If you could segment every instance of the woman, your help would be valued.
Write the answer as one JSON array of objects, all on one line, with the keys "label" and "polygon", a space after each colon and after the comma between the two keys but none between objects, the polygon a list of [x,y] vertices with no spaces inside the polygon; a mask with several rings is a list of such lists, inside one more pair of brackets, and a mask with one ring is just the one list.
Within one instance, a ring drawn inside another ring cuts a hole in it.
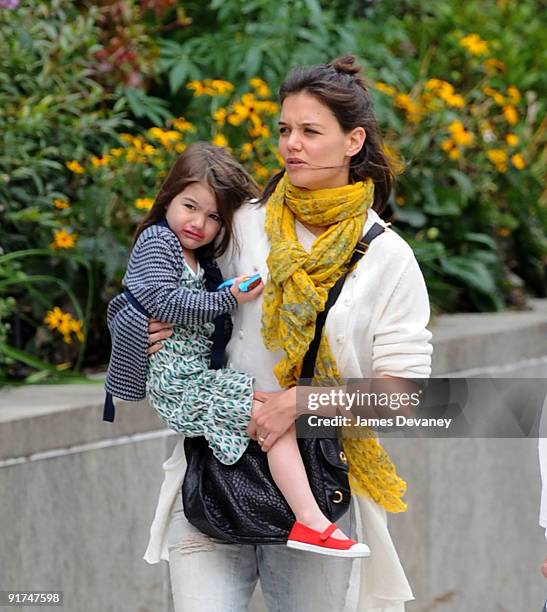
[{"label": "woman", "polygon": [[[285,170],[270,181],[259,206],[251,202],[238,211],[234,224],[240,247],[218,262],[225,277],[258,272],[267,282],[262,298],[235,312],[233,336],[227,348],[229,366],[253,375],[263,406],[248,428],[266,452],[294,422],[296,386],[302,358],[314,333],[316,314],[323,309],[328,290],[345,271],[356,243],[375,222],[385,226],[378,215],[388,202],[393,176],[382,148],[370,100],[351,55],[327,64],[292,70],[280,90],[279,151],[285,161]],[[165,476],[145,558],[150,563],[169,560],[176,612],[204,612],[212,609],[245,611],[259,577],[269,611],[343,611],[346,598],[353,561],[298,553],[279,546],[232,545],[213,540],[194,529],[184,518],[179,491],[183,477],[184,455],[181,440],[164,466]],[[329,313],[317,360],[316,375],[332,379],[376,377],[418,378],[430,376],[431,335],[426,328],[429,317],[429,303],[423,278],[410,248],[396,233],[387,228],[372,244],[355,269],[348,274],[340,296]],[[358,605],[350,609],[400,612],[413,596],[386,527],[386,509],[402,511],[404,487],[383,449],[374,439],[367,448],[366,462],[358,462],[359,444],[348,443],[350,469],[355,469],[352,483],[362,495],[354,495],[349,513],[336,523],[348,534],[356,534],[355,511],[359,513],[373,556],[361,565]],[[170,335],[164,324],[150,324],[150,344]]]}]

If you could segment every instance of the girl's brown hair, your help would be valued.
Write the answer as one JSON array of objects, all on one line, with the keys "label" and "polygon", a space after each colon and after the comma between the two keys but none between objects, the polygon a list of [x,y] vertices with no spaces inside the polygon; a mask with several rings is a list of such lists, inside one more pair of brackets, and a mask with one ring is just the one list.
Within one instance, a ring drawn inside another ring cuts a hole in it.
[{"label": "girl's brown hair", "polygon": [[172,166],[160,189],[152,207],[138,227],[135,233],[133,245],[144,230],[164,218],[167,208],[171,201],[189,185],[198,182],[205,182],[214,193],[222,223],[222,229],[217,240],[196,250],[204,258],[214,258],[223,255],[233,237],[233,216],[236,209],[245,201],[258,196],[260,190],[250,175],[225,149],[205,142],[195,142],[188,147]]},{"label": "girl's brown hair", "polygon": [[[329,63],[295,68],[290,71],[279,91],[281,105],[287,96],[303,92],[312,95],[331,110],[337,119],[342,129],[346,133],[357,127],[364,127],[366,134],[366,139],[361,150],[350,159],[350,182],[357,182],[369,177],[374,181],[375,190],[373,208],[376,212],[381,213],[385,207],[391,192],[395,173],[384,152],[379,130],[374,116],[372,99],[361,76],[361,68],[356,64],[354,56],[346,55]],[[284,174],[284,170],[271,178],[265,188],[260,201],[264,203],[274,191],[277,184]]]}]

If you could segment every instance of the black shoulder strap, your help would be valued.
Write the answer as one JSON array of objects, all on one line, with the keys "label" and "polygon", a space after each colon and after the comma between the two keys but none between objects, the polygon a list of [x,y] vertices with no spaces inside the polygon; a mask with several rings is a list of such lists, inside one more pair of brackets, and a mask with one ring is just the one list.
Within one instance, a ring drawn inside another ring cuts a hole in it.
[{"label": "black shoulder strap", "polygon": [[[330,290],[327,299],[324,310],[318,314],[316,321],[315,335],[304,358],[301,374],[301,379],[312,379],[314,375],[315,365],[321,339],[322,332],[329,311],[336,301],[342,289],[347,273],[340,277]],[[385,231],[385,227],[378,223],[374,223],[361,240],[357,244],[353,253],[348,270],[348,273],[367,251],[370,244],[374,239]]]}]

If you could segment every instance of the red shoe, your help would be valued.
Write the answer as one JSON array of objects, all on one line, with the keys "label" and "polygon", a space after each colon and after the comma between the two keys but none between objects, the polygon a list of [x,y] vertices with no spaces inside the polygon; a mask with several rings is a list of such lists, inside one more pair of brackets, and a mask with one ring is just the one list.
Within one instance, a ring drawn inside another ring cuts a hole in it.
[{"label": "red shoe", "polygon": [[323,554],[327,555],[350,558],[370,556],[370,549],[366,544],[357,542],[351,539],[344,539],[332,538],[331,535],[338,527],[334,522],[322,532],[316,531],[297,521],[296,520],[288,537],[287,546],[291,548]]}]

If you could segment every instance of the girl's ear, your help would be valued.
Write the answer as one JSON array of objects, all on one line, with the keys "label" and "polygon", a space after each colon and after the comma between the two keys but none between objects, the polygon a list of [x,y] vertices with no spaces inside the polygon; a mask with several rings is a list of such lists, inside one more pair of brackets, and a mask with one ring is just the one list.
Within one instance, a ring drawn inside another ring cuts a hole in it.
[{"label": "girl's ear", "polygon": [[347,135],[347,143],[346,156],[351,157],[357,154],[362,148],[365,142],[366,138],[366,133],[364,127],[359,126],[350,131]]}]

